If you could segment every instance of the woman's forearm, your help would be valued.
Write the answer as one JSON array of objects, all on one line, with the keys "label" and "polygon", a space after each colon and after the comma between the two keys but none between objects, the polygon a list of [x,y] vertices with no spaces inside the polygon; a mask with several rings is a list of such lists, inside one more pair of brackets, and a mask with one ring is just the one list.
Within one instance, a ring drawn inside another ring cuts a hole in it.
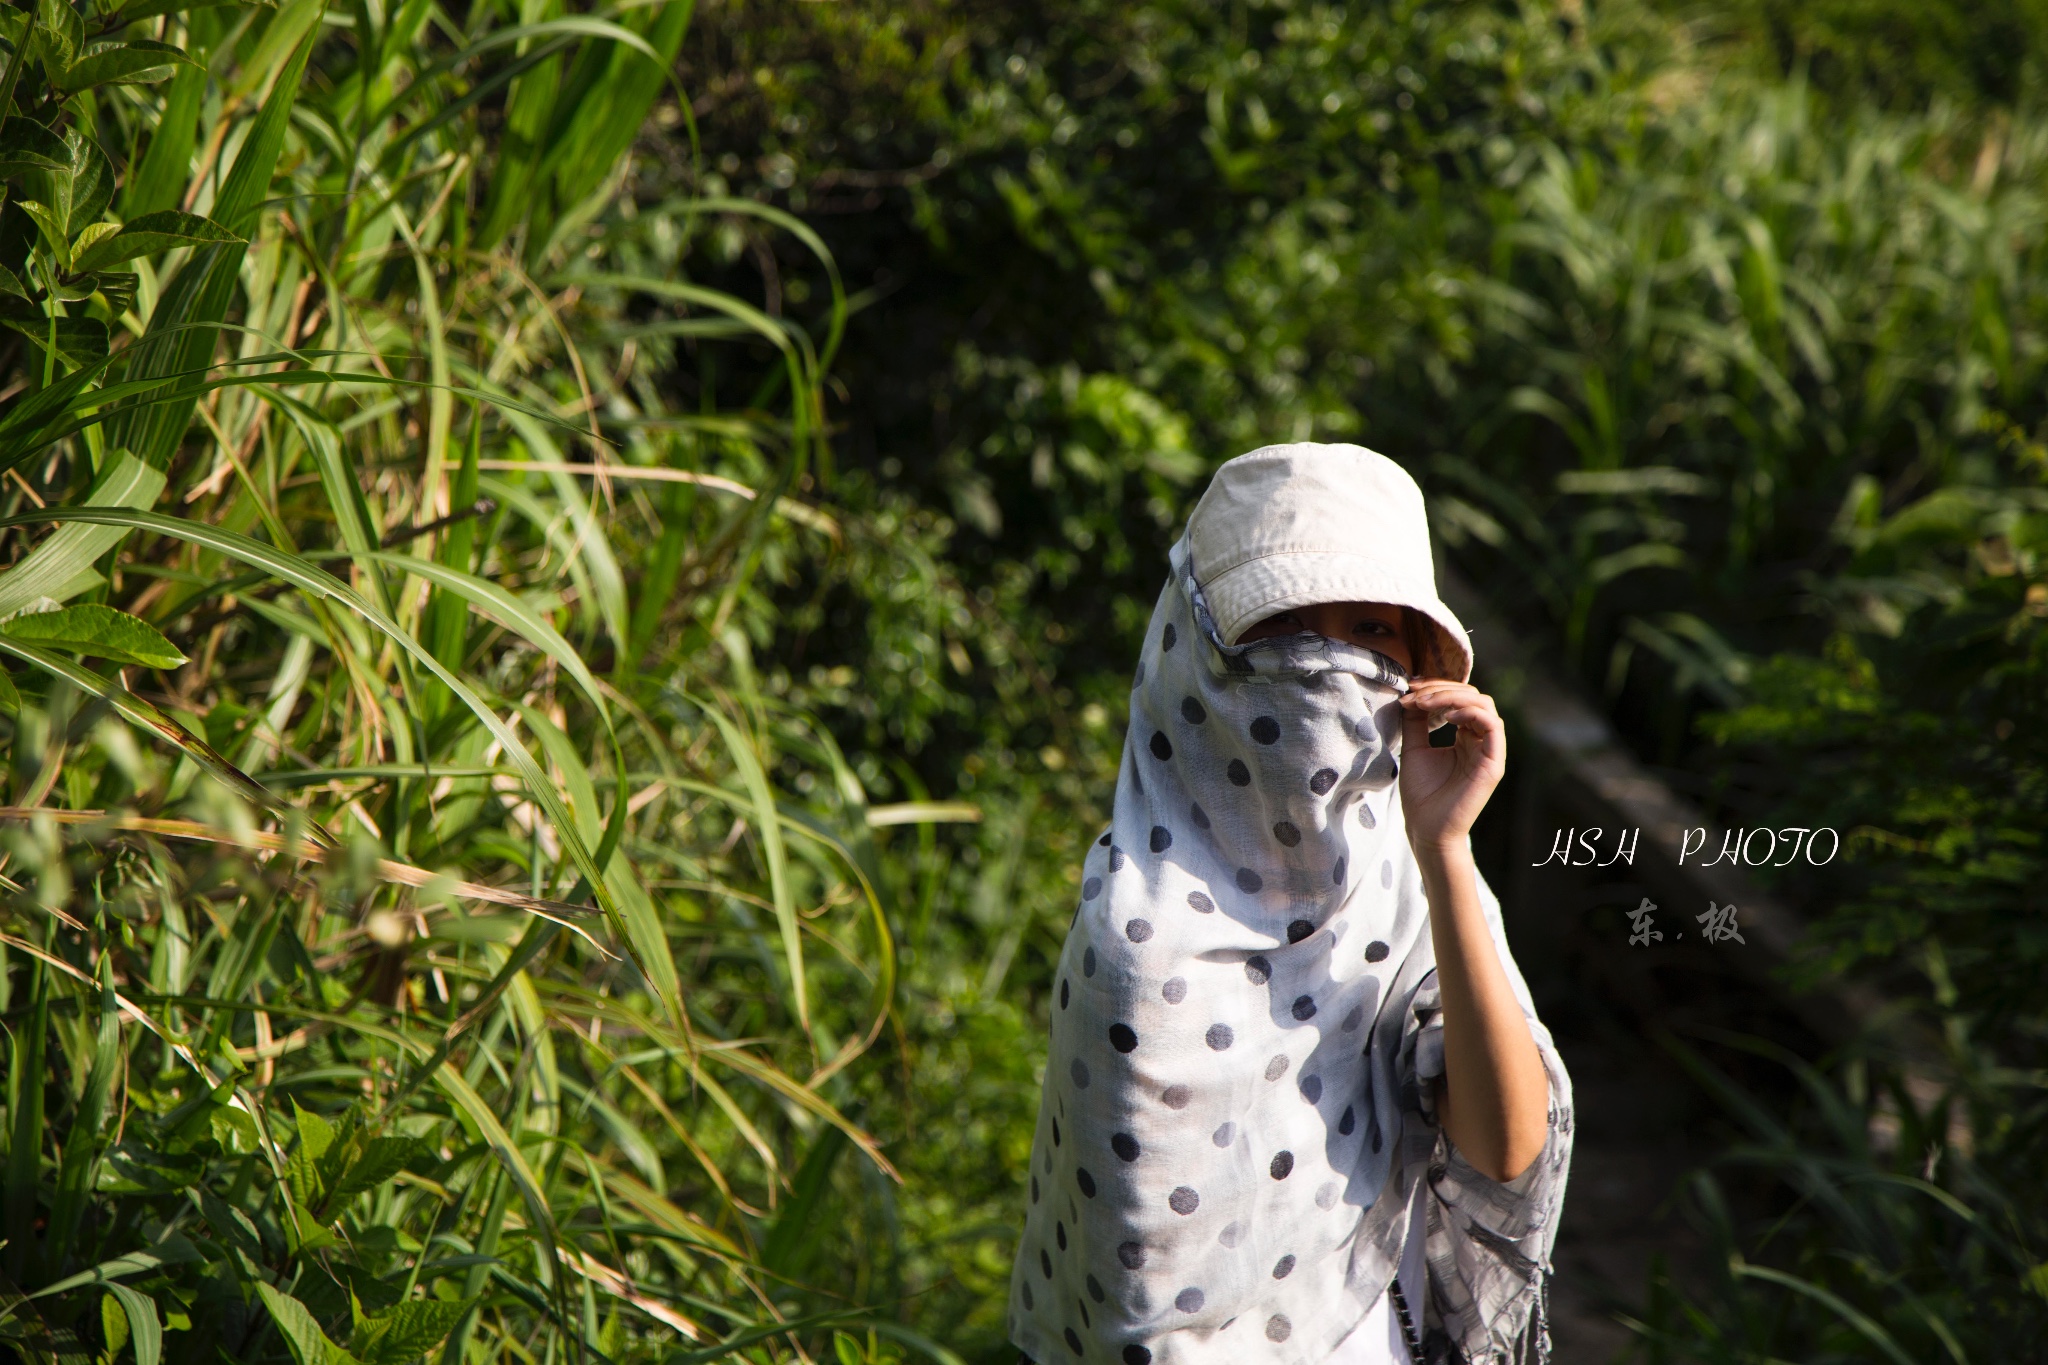
[{"label": "woman's forearm", "polygon": [[1468,843],[1462,839],[1449,846],[1416,849],[1429,906],[1443,1018],[1444,1078],[1437,1109],[1444,1131],[1470,1164],[1493,1179],[1505,1182],[1518,1176],[1540,1155],[1547,1137],[1548,1079],[1526,1019],[1508,981],[1478,898],[1475,871]]}]

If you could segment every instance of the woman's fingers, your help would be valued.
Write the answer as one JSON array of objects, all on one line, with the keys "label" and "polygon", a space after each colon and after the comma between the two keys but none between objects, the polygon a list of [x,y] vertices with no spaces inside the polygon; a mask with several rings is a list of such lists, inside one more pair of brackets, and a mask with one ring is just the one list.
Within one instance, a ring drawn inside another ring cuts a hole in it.
[{"label": "woman's fingers", "polygon": [[1501,724],[1492,698],[1469,685],[1442,680],[1425,680],[1413,685],[1402,701],[1405,710],[1420,713],[1431,730],[1448,723],[1483,731]]}]

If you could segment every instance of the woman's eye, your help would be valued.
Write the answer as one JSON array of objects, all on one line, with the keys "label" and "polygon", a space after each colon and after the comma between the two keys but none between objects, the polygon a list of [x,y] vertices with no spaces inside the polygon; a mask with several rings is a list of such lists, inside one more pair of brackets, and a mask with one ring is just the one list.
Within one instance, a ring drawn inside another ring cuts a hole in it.
[{"label": "woman's eye", "polygon": [[1354,628],[1356,633],[1368,635],[1391,635],[1393,630],[1384,622],[1374,618],[1359,622]]}]

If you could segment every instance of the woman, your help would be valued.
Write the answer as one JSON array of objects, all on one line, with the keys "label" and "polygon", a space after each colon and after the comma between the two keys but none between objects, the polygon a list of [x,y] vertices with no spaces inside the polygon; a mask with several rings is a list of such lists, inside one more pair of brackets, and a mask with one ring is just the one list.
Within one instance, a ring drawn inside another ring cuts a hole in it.
[{"label": "woman", "polygon": [[1471,861],[1468,830],[1505,769],[1505,734],[1491,700],[1469,685],[1471,650],[1463,628],[1436,595],[1421,491],[1394,462],[1358,446],[1303,444],[1266,447],[1222,465],[1175,548],[1136,673],[1112,824],[1086,858],[1077,912],[1058,969],[1051,1042],[1010,1304],[1011,1338],[1032,1360],[1340,1365],[1452,1358],[1473,1364],[1548,1360],[1547,1275],[1571,1148],[1570,1082],[1501,935],[1498,904]]}]

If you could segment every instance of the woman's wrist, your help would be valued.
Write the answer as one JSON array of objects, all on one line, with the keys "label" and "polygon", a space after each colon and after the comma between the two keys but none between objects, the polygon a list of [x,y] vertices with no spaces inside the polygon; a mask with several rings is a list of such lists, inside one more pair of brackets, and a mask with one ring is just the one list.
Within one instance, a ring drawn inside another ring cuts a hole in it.
[{"label": "woman's wrist", "polygon": [[1411,838],[1411,848],[1426,881],[1434,874],[1439,875],[1474,865],[1468,832],[1461,832],[1454,836],[1436,835]]}]

